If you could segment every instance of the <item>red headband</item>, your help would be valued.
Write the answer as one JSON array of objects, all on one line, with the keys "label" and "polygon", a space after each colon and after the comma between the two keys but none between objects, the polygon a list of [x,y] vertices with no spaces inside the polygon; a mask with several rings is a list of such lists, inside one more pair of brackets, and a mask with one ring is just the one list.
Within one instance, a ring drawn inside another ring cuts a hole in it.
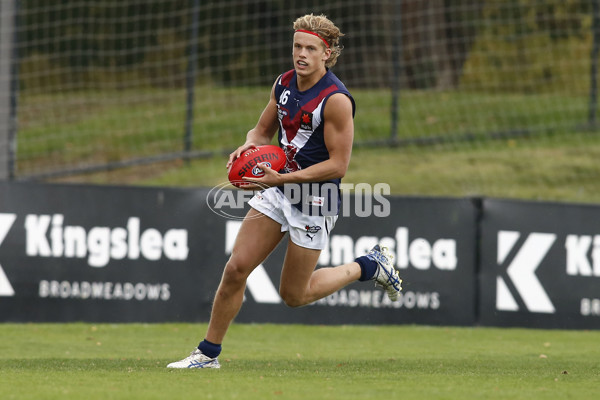
[{"label": "red headband", "polygon": [[316,36],[322,40],[325,44],[328,49],[330,47],[328,42],[327,41],[327,40],[317,33],[309,30],[299,29],[294,32],[301,32],[310,34]]}]

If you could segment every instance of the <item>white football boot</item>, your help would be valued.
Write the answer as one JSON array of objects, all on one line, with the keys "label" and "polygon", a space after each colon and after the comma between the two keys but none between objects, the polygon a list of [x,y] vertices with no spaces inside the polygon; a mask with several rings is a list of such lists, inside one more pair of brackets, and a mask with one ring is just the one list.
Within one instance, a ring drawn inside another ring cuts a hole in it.
[{"label": "white football boot", "polygon": [[375,280],[375,285],[384,289],[391,301],[396,301],[400,292],[402,289],[401,285],[402,281],[399,276],[398,272],[395,268],[393,263],[394,257],[387,248],[376,245],[369,252],[366,257],[378,263],[378,267],[376,273],[372,279]]},{"label": "white football boot", "polygon": [[202,353],[199,349],[195,349],[189,356],[180,361],[174,362],[167,365],[167,368],[216,368],[220,368],[220,364],[217,357],[211,358]]}]

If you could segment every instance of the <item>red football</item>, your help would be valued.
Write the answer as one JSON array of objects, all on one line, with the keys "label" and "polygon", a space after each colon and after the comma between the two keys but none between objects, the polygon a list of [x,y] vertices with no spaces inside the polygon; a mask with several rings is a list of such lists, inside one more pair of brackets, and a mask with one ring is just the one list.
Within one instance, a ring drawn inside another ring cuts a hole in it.
[{"label": "red football", "polygon": [[261,177],[265,174],[258,166],[259,163],[266,163],[272,169],[278,172],[283,169],[286,164],[286,157],[284,152],[280,147],[273,145],[265,145],[252,148],[246,151],[238,158],[233,162],[228,175],[229,180],[234,186],[239,187],[245,183],[241,177],[250,177],[257,178]]}]

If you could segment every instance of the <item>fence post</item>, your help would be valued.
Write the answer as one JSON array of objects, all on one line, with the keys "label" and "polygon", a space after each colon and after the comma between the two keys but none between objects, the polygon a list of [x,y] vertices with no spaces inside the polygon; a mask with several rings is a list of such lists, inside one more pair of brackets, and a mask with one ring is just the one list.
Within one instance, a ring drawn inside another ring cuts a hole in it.
[{"label": "fence post", "polygon": [[392,50],[392,66],[393,70],[392,74],[391,91],[391,125],[390,140],[392,143],[397,142],[398,138],[399,113],[400,103],[400,85],[402,70],[402,43],[401,4],[402,4],[401,0],[394,1],[394,16],[392,24],[393,31]]},{"label": "fence post", "polygon": [[187,93],[186,108],[186,114],[184,140],[184,153],[190,153],[192,146],[195,96],[195,81],[197,64],[198,30],[199,20],[200,0],[191,0],[192,12],[192,19],[190,29],[188,52],[188,60],[186,76],[186,89]]},{"label": "fence post", "polygon": [[18,0],[0,0],[0,180],[14,179],[15,172],[16,130],[16,113],[18,89],[17,68],[18,64],[16,59],[17,53],[16,43],[17,37],[16,33]]},{"label": "fence post", "polygon": [[593,13],[592,26],[593,42],[591,54],[590,81],[590,95],[589,108],[588,123],[590,127],[594,127],[596,123],[597,97],[597,89],[598,57],[600,50],[600,0],[593,0],[592,5]]}]

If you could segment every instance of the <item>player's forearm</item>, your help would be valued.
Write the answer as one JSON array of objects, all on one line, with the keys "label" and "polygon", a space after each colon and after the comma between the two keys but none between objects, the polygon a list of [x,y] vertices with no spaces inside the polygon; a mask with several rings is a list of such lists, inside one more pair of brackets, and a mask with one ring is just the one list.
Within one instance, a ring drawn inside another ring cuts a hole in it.
[{"label": "player's forearm", "polygon": [[248,132],[246,136],[246,144],[253,144],[257,146],[266,145],[271,143],[272,137],[267,134],[263,132],[262,133],[258,130],[255,128],[248,131]]},{"label": "player's forearm", "polygon": [[331,159],[310,166],[310,167],[281,175],[284,183],[295,183],[318,182],[326,181],[343,177],[347,170],[348,164],[342,161],[338,161]]}]

